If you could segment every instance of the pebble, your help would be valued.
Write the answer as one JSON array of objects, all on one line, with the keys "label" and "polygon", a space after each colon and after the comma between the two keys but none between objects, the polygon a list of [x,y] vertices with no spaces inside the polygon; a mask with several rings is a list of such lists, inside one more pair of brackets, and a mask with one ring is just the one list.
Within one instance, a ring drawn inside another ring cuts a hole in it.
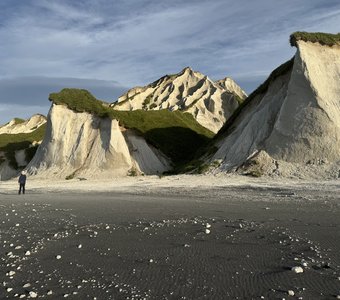
[{"label": "pebble", "polygon": [[205,232],[206,234],[210,234],[211,231],[209,229],[205,229]]},{"label": "pebble", "polygon": [[32,291],[31,292],[30,290],[29,295],[31,298],[36,298],[38,295],[36,292]]},{"label": "pebble", "polygon": [[61,255],[57,255],[56,258],[57,260],[61,259]]},{"label": "pebble", "polygon": [[304,272],[303,268],[299,266],[295,266],[294,268],[293,266],[291,270],[296,273],[303,273]]},{"label": "pebble", "polygon": [[82,244],[79,244],[78,247],[79,249],[82,248]]},{"label": "pebble", "polygon": [[31,252],[30,251],[26,251],[25,254],[25,256],[30,256],[31,254]]},{"label": "pebble", "polygon": [[288,295],[290,296],[294,296],[295,294],[293,290],[288,290]]},{"label": "pebble", "polygon": [[31,286],[31,284],[29,283],[27,283],[23,285],[23,288],[26,288]]},{"label": "pebble", "polygon": [[47,293],[47,295],[52,295],[53,294],[52,290],[49,290]]},{"label": "pebble", "polygon": [[10,292],[14,289],[12,288],[7,288],[6,291],[8,292]]}]

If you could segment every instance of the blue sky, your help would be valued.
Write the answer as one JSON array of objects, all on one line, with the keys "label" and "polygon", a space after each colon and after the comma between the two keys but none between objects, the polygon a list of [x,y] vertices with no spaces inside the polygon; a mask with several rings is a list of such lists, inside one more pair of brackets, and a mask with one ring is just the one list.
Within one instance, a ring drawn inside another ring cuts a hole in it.
[{"label": "blue sky", "polygon": [[113,101],[126,90],[137,85],[145,85],[166,74],[176,73],[188,66],[216,80],[230,75],[248,94],[261,83],[273,69],[293,56],[295,51],[288,43],[290,33],[297,31],[319,31],[335,33],[340,32],[340,0],[334,0],[190,0],[95,0],[0,0],[0,124],[4,124],[14,117],[22,117],[26,118],[35,113],[47,113],[49,107],[48,94],[59,90],[64,87],[87,88],[98,98],[109,101]]}]

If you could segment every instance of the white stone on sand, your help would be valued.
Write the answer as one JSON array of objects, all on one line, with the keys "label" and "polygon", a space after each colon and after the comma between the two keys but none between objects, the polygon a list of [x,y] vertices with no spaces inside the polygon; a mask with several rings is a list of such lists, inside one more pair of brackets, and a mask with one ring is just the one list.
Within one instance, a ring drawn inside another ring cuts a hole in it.
[{"label": "white stone on sand", "polygon": [[291,270],[296,273],[303,273],[304,271],[302,267],[300,266],[293,266]]}]

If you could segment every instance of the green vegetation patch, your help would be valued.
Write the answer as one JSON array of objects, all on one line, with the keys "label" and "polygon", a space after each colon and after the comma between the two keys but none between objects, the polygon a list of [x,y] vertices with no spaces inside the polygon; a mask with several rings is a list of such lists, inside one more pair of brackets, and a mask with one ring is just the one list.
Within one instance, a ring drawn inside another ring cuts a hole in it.
[{"label": "green vegetation patch", "polygon": [[107,103],[97,100],[91,93],[86,90],[82,89],[71,89],[64,89],[58,93],[51,93],[49,96],[49,100],[58,105],[65,105],[74,111],[79,112],[86,112],[94,114],[100,117],[108,117],[108,112]]},{"label": "green vegetation patch", "polygon": [[297,46],[297,42],[301,40],[306,42],[319,43],[322,45],[332,46],[335,45],[340,45],[340,33],[334,34],[318,32],[313,33],[307,32],[294,32],[294,33],[290,35],[290,42],[291,46]]},{"label": "green vegetation patch", "polygon": [[145,139],[173,160],[175,165],[189,161],[194,155],[198,149],[209,142],[215,134],[202,126],[195,120],[191,114],[178,111],[160,110],[148,110],[120,111],[107,107],[104,102],[98,100],[86,90],[72,89],[64,89],[59,93],[50,94],[49,99],[54,103],[60,105],[64,105],[76,112],[87,112],[102,117],[107,117],[118,120],[123,127],[135,130],[145,137]]},{"label": "green vegetation patch", "polygon": [[25,122],[25,120],[20,118],[14,118],[14,122],[16,125],[21,124]]},{"label": "green vegetation patch", "polygon": [[142,107],[145,111],[146,110],[151,102],[152,100],[152,95],[148,95],[143,102]]},{"label": "green vegetation patch", "polygon": [[45,133],[46,127],[46,123],[34,131],[30,133],[10,134],[0,134],[0,151],[5,152],[6,157],[9,161],[10,166],[15,169],[19,169],[15,157],[15,152],[21,150],[26,149],[26,160],[29,161],[34,155],[37,147],[32,147],[35,149],[28,150],[33,141],[39,141],[43,139]]}]

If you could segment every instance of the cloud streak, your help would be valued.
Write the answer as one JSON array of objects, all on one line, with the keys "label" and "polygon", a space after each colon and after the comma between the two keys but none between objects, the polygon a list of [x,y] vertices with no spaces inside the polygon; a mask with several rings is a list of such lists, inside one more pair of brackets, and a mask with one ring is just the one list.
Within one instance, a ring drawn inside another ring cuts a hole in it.
[{"label": "cloud streak", "polygon": [[[167,1],[144,0],[114,1],[105,0],[91,1],[3,0],[0,4],[0,58],[2,63],[0,79],[24,77],[76,78],[84,80],[93,80],[114,81],[119,86],[132,87],[136,85],[144,85],[168,73],[175,73],[188,65],[214,79],[230,76],[237,80],[249,93],[277,66],[292,57],[295,51],[288,43],[290,33],[299,30],[336,32],[340,26],[340,2],[335,0],[291,0],[281,1],[265,0],[251,1],[209,0]],[[0,95],[0,103],[4,100],[4,95]]]}]

